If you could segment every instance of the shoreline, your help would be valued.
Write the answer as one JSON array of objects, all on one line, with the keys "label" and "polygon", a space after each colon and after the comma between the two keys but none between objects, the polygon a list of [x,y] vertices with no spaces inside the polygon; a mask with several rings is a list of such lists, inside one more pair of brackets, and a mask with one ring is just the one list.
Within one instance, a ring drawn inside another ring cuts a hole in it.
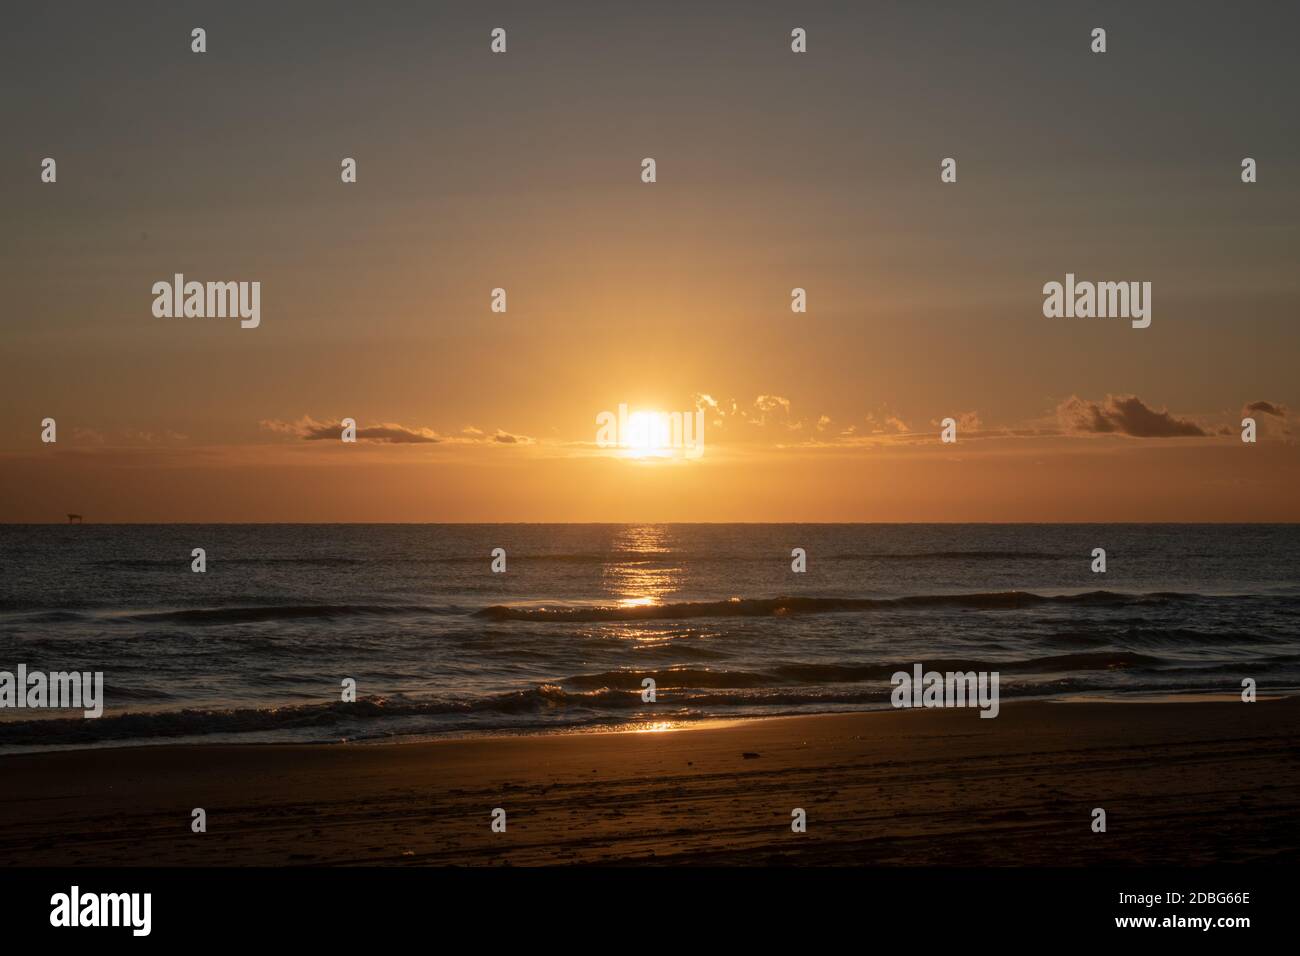
[{"label": "shoreline", "polygon": [[[1173,701],[1157,707],[1135,702],[1010,701],[993,721],[961,708],[766,717],[672,731],[493,736],[340,747],[334,744],[183,744],[19,754],[0,758],[7,782],[0,808],[0,865],[341,865],[750,864],[979,865],[1200,864],[1300,861],[1300,746],[1300,697],[1256,702]],[[1091,832],[1091,813],[1099,806],[1108,813],[1107,833]],[[191,832],[192,809],[206,810],[207,833]],[[491,832],[491,811],[507,810],[507,832]],[[791,832],[793,809],[807,811],[807,833]]]},{"label": "shoreline", "polygon": [[[515,727],[314,740],[258,740],[151,737],[78,744],[35,745],[9,751],[0,743],[0,769],[4,760],[15,757],[95,751],[131,750],[140,748],[281,747],[397,746],[445,741],[614,735],[703,730],[757,722],[855,716],[916,709],[898,708],[882,703],[879,707],[791,713],[704,716],[658,720],[640,720],[617,724],[602,723],[563,725],[552,727]],[[1014,697],[1001,705],[1033,703],[1053,704],[1144,705],[1165,705],[1181,703],[1239,703],[1240,694],[1172,691],[1166,693],[1104,694],[1086,692],[1067,695]],[[1300,698],[1300,687],[1257,694],[1258,702]],[[138,712],[104,715],[118,717]],[[68,718],[41,718],[61,721]]]}]

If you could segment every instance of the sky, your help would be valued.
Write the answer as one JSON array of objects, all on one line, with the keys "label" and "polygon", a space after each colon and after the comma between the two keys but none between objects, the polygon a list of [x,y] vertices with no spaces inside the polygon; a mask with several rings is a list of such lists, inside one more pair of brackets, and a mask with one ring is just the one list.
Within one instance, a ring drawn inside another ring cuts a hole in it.
[{"label": "sky", "polygon": [[[5,12],[0,39],[0,521],[217,521],[1299,521],[1300,127],[1295,121],[1297,6],[1285,3],[1147,5],[990,3],[177,3],[24,5]],[[619,407],[704,414],[703,454],[648,456],[598,446],[596,416]],[[1152,323],[1043,316],[1043,285],[1081,280],[1151,282]],[[261,322],[154,316],[154,282],[259,281]],[[1258,442],[1240,441],[1243,416],[1258,420]],[[1242,158],[1256,159],[1258,182],[1241,182]],[[356,420],[358,442],[339,441],[343,418]],[[793,28],[807,30],[807,53],[790,51]],[[507,52],[490,51],[492,28],[506,29]],[[340,181],[342,158],[356,159],[357,182]],[[1094,27],[1106,28],[1107,52],[1090,52]],[[206,29],[207,52],[191,52],[192,28]],[[941,182],[940,162],[956,159],[957,182]],[[791,312],[793,288],[806,289],[807,312]],[[41,182],[43,158],[57,160],[57,181]],[[944,418],[958,423],[955,444],[940,441]],[[491,311],[492,289],[506,289],[507,311]],[[57,442],[42,442],[43,419],[57,421]],[[656,182],[642,182],[643,158],[656,159]]]}]

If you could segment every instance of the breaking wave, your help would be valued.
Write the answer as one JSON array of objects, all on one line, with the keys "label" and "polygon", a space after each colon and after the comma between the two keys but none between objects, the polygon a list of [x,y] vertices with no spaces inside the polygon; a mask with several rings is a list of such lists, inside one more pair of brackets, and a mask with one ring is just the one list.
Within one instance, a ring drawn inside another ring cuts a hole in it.
[{"label": "breaking wave", "polygon": [[629,606],[518,606],[494,605],[478,611],[476,616],[497,621],[515,620],[585,622],[701,618],[756,617],[829,613],[842,613],[915,608],[966,608],[976,610],[1012,610],[1044,605],[1074,605],[1104,607],[1165,604],[1201,600],[1203,595],[1166,592],[1133,594],[1101,590],[1069,595],[1042,595],[1018,591],[903,596],[896,598],[841,598],[785,597],[757,599],[733,598],[729,600]]}]

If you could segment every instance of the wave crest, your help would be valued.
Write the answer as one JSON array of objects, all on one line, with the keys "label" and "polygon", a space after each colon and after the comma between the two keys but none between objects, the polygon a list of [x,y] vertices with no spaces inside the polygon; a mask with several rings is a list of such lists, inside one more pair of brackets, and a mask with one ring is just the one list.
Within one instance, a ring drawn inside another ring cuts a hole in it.
[{"label": "wave crest", "polygon": [[719,617],[761,617],[804,614],[862,612],[893,609],[945,607],[994,610],[1024,608],[1050,604],[1118,607],[1139,604],[1157,604],[1196,600],[1199,595],[1164,592],[1133,594],[1100,590],[1070,595],[1045,596],[1019,591],[918,595],[893,598],[841,598],[787,597],[675,603],[658,605],[617,606],[523,606],[495,605],[481,609],[475,616],[497,621],[516,620],[582,622],[654,620]]}]

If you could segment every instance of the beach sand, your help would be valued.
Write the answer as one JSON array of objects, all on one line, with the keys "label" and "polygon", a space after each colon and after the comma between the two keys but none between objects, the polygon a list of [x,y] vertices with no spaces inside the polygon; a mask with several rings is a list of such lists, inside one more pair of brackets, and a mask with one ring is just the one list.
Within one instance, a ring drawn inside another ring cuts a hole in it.
[{"label": "beach sand", "polygon": [[[0,865],[243,865],[654,864],[1020,865],[1300,863],[1300,698],[1265,702],[1006,702],[998,719],[980,719],[976,710],[899,711],[747,721],[681,731],[484,738],[381,745],[156,746],[0,757]],[[191,833],[191,809],[206,809],[208,832]],[[507,811],[507,832],[491,832],[491,811],[499,806]],[[807,810],[807,833],[791,833],[791,810]],[[1107,810],[1107,833],[1090,831],[1094,807]]]}]

